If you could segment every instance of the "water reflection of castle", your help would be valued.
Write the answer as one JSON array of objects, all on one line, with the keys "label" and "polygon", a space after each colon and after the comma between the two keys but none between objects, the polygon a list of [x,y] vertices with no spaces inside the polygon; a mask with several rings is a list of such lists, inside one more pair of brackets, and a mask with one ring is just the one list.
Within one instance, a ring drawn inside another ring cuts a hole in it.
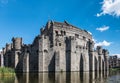
[{"label": "water reflection of castle", "polygon": [[[35,73],[37,74],[33,73],[29,73],[17,74],[16,77],[11,78],[11,80],[7,80],[10,82],[8,83],[110,83],[106,81],[110,80],[108,78],[108,74],[110,73],[106,72],[102,73],[104,72],[96,72],[98,73],[94,72],[82,72],[84,73],[76,72],[70,72],[72,73],[68,72],[63,72],[61,73]],[[4,81],[0,81],[3,83],[4,83]]]},{"label": "water reflection of castle", "polygon": [[94,42],[92,39],[92,35],[88,32],[85,30],[83,30],[74,26],[70,24],[65,21],[64,23],[49,21],[43,30],[43,27],[41,30],[41,35],[36,36],[32,44],[26,45],[22,43],[22,38],[13,38],[11,44],[6,44],[6,45],[5,49],[4,47],[0,55],[1,57],[1,66],[9,67],[14,68],[17,70],[15,71],[26,72],[35,72],[62,71],[95,71],[100,70],[100,71],[104,70],[108,70],[108,51],[100,46],[98,46],[95,50],[94,47]]}]

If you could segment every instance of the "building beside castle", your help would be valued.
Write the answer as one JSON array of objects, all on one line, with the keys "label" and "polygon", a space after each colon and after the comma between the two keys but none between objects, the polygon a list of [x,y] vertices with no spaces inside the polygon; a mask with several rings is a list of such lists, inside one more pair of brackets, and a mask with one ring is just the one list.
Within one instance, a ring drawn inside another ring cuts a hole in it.
[{"label": "building beside castle", "polygon": [[109,67],[112,68],[120,68],[120,57],[119,59],[117,55],[112,55],[114,56],[110,56],[109,59]]},{"label": "building beside castle", "polygon": [[41,28],[41,34],[40,34],[37,36],[35,38],[32,44],[27,45],[22,43],[22,38],[12,38],[12,43],[10,44],[6,44],[5,48],[3,48],[1,53],[0,56],[0,64],[1,66],[10,67],[16,69],[16,71],[23,72],[48,72],[67,71],[97,71],[108,70],[109,65],[108,62],[108,54],[109,54],[107,50],[101,48],[103,47],[99,46],[95,49],[94,46],[94,42],[92,39],[92,35],[85,30],[83,30],[72,25],[66,22],[66,21],[62,23],[58,22],[49,21],[44,28]]}]

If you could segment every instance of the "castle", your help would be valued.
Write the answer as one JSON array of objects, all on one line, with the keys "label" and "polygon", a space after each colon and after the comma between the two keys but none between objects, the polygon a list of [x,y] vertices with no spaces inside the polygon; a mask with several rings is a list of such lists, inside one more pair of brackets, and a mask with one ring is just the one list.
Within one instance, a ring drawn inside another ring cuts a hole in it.
[{"label": "castle", "polygon": [[109,54],[107,50],[102,48],[101,46],[97,46],[96,50],[94,47],[94,42],[92,39],[92,35],[88,32],[85,30],[83,30],[72,25],[65,21],[66,22],[60,23],[61,22],[48,21],[45,27],[40,29],[41,34],[35,37],[35,38],[32,44],[27,45],[22,43],[22,38],[12,38],[12,43],[10,44],[6,44],[6,47],[2,49],[1,53],[0,54],[0,66],[3,67],[3,66],[8,67],[14,68],[17,72],[48,72],[67,71],[69,72],[74,71],[97,71],[108,70],[108,65],[109,67],[108,60],[108,54]]}]

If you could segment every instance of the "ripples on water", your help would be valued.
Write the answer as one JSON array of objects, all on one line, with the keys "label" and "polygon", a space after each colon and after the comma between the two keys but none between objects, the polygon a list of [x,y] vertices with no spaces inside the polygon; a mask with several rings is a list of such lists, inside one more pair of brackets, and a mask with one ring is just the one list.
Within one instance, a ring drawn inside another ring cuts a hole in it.
[{"label": "ripples on water", "polygon": [[3,77],[5,76],[0,77],[0,83],[120,83],[120,71],[114,71],[112,72],[82,72],[84,73],[77,72],[65,73],[67,72],[57,73],[38,73],[40,74],[32,73],[16,74],[16,76],[12,77]]}]

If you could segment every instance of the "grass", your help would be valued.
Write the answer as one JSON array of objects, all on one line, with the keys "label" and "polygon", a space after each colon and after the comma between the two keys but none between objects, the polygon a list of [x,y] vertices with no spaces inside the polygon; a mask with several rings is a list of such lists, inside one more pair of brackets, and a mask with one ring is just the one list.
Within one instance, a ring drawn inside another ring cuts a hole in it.
[{"label": "grass", "polygon": [[119,70],[120,72],[120,68],[110,68],[110,71],[118,71]]},{"label": "grass", "polygon": [[14,69],[10,68],[2,67],[0,67],[0,76],[11,76],[15,75],[15,73]]}]

